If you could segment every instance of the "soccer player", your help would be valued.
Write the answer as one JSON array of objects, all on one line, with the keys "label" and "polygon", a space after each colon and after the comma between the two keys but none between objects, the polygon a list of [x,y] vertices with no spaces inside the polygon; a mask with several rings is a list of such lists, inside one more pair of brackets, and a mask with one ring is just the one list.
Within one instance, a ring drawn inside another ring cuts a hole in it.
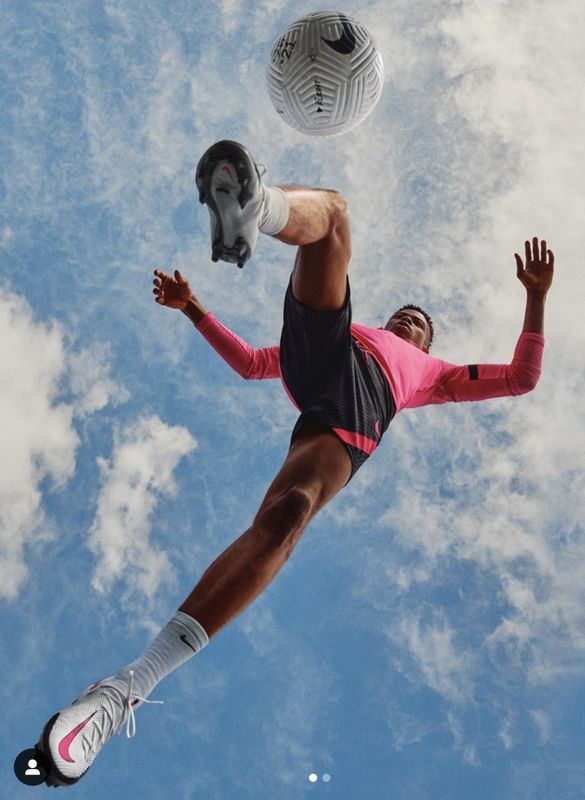
[{"label": "soccer player", "polygon": [[259,230],[297,248],[295,263],[284,300],[284,321],[280,344],[256,350],[229,330],[203,306],[179,271],[172,276],[155,269],[154,292],[157,304],[183,312],[224,360],[245,379],[279,378],[300,414],[292,432],[290,447],[250,526],[209,566],[188,597],[150,645],[135,661],[85,690],[75,702],[54,715],[44,727],[37,747],[49,756],[53,767],[46,783],[55,786],[74,784],[88,769],[107,741],[126,724],[127,736],[135,734],[134,710],[146,700],[157,683],[199,651],[270,584],[291,554],[312,517],[347,484],[379,444],[394,415],[403,409],[438,403],[520,395],[533,389],[540,377],[545,299],[552,281],[554,254],[537,238],[525,243],[525,262],[516,254],[517,276],[527,290],[524,323],[511,363],[455,365],[429,355],[433,334],[433,324],[425,310],[410,304],[394,312],[383,327],[375,329],[352,322],[348,273],[350,257],[350,228],[344,197],[336,191],[295,186],[265,187],[260,172],[245,147],[226,140],[212,146],[201,158],[195,175],[200,198],[209,208],[212,237],[212,258],[244,265],[254,251]]}]

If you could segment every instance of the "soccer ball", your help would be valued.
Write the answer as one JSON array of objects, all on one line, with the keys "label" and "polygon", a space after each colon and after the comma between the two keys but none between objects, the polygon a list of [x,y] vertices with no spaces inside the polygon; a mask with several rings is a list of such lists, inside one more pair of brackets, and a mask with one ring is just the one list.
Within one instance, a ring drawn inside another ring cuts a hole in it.
[{"label": "soccer ball", "polygon": [[380,98],[383,86],[383,61],[371,35],[363,25],[342,13],[332,12],[316,12],[307,15],[288,26],[280,35],[272,49],[267,69],[267,83],[269,96],[278,114],[292,127],[308,135],[334,135],[344,133],[359,125],[372,111]]}]

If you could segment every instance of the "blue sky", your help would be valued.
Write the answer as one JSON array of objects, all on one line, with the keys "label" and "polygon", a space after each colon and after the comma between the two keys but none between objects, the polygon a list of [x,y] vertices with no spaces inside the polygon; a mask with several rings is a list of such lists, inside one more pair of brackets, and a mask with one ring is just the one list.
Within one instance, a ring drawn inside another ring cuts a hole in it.
[{"label": "blue sky", "polygon": [[380,449],[305,534],[287,565],[266,592],[201,653],[159,685],[150,697],[165,703],[139,709],[136,738],[115,737],[80,784],[62,791],[75,798],[297,798],[575,800],[585,795],[583,695],[585,689],[584,374],[583,366],[585,129],[581,3],[420,0],[337,5],[374,31],[386,68],[384,93],[375,111],[356,131],[331,139],[304,137],[279,120],[267,97],[263,73],[273,40],[290,21],[321,6],[277,2],[25,2],[6,0],[0,22],[2,61],[0,136],[0,428],[1,780],[17,800],[48,789],[20,787],[11,770],[17,752],[34,744],[45,721],[91,683],[133,660],[173,613],[210,562],[247,527],[284,456],[296,413],[277,381],[244,382],[224,365],[182,315],[156,306],[151,291],[152,269],[181,267],[207,308],[256,347],[277,342],[293,249],[264,236],[245,270],[210,262],[208,216],[194,192],[194,170],[201,152],[220,137],[241,140],[268,169],[266,181],[336,188],[348,198],[353,238],[352,281],[354,320],[376,327],[407,300],[425,306],[436,322],[435,354],[455,363],[509,362],[522,322],[525,293],[515,276],[514,255],[532,235],[546,238],[556,255],[556,278],[547,302],[545,366],[537,389],[522,398],[405,411],[394,420]]}]

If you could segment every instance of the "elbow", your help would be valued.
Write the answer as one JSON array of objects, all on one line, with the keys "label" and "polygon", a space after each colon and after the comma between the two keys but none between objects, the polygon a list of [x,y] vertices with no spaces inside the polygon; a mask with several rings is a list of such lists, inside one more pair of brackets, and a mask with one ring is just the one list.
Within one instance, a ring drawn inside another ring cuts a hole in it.
[{"label": "elbow", "polygon": [[533,373],[523,375],[516,379],[514,383],[514,395],[520,395],[525,394],[533,390],[538,383],[540,376],[540,372],[535,372]]},{"label": "elbow", "polygon": [[255,366],[255,359],[252,357],[248,357],[244,363],[240,365],[239,373],[244,380],[248,381],[254,378],[256,373]]},{"label": "elbow", "polygon": [[265,375],[266,370],[264,362],[260,358],[256,357],[250,360],[246,368],[242,372],[242,376],[247,380],[257,380],[262,379]]},{"label": "elbow", "polygon": [[251,363],[248,367],[240,372],[240,375],[246,380],[253,380],[259,377],[257,368],[255,364]]}]

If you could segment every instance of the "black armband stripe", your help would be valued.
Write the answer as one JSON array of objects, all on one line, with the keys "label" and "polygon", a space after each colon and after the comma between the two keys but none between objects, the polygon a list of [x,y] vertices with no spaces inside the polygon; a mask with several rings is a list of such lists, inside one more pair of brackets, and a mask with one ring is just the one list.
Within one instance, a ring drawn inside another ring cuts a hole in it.
[{"label": "black armband stripe", "polygon": [[478,372],[478,365],[468,365],[468,369],[469,375],[470,380],[478,380],[479,377]]}]

